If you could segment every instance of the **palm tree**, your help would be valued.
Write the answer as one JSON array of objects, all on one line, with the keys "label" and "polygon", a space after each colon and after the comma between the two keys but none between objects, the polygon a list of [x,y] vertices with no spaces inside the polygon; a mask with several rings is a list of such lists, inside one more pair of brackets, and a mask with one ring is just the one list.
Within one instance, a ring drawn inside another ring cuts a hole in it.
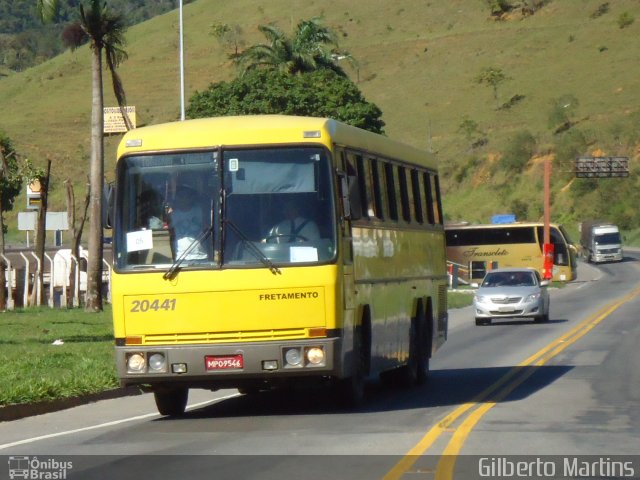
[{"label": "palm tree", "polygon": [[232,57],[236,63],[240,67],[241,75],[249,70],[259,68],[272,68],[288,74],[308,72],[324,68],[330,69],[342,76],[346,77],[344,70],[336,63],[338,59],[354,60],[348,53],[339,51],[335,34],[327,27],[323,26],[319,17],[315,17],[311,19],[299,22],[292,37],[288,37],[284,32],[274,25],[259,25],[259,29],[265,36],[268,43],[257,44]]},{"label": "palm tree", "polygon": [[[80,3],[80,21],[68,27],[82,34],[69,37],[76,39],[69,45],[73,50],[88,40],[92,53],[92,104],[91,127],[90,185],[89,228],[88,249],[86,311],[96,312],[103,310],[102,287],[103,240],[102,211],[102,199],[104,176],[103,107],[104,103],[103,96],[102,65],[103,50],[112,80],[115,95],[129,129],[131,125],[124,110],[125,98],[122,83],[116,71],[117,66],[128,57],[123,49],[126,27],[123,17],[109,10],[106,3],[102,4],[100,0],[89,0],[89,7],[87,11]],[[43,21],[52,21],[59,5],[57,0],[38,0],[37,6],[39,15]]]}]

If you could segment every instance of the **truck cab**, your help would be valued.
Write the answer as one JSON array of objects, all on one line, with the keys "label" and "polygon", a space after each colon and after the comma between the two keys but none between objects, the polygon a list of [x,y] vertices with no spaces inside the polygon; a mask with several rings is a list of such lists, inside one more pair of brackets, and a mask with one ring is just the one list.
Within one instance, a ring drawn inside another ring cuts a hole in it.
[{"label": "truck cab", "polygon": [[607,262],[618,262],[623,260],[623,247],[619,228],[614,224],[606,222],[583,222],[581,225],[581,245],[583,258],[588,262],[598,263]]}]

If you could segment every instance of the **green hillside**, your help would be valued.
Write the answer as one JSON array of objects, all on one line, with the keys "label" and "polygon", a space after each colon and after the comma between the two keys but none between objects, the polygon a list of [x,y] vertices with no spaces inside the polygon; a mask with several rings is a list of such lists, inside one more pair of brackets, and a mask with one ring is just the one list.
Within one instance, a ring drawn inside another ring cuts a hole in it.
[{"label": "green hillside", "polygon": [[[486,0],[422,1],[418,0],[309,2],[300,0],[260,2],[249,0],[198,0],[184,7],[186,97],[216,81],[231,79],[236,74],[226,55],[232,51],[209,34],[212,24],[239,25],[246,46],[264,40],[256,26],[273,22],[289,33],[299,20],[319,15],[340,35],[341,46],[359,61],[359,68],[344,67],[368,100],[382,108],[387,136],[437,152],[441,164],[445,215],[452,220],[487,221],[492,214],[517,211],[520,219],[539,219],[542,213],[542,155],[554,158],[552,219],[572,226],[586,215],[612,216],[630,229],[640,224],[637,169],[640,150],[640,87],[637,62],[640,52],[640,5],[637,0],[616,0],[603,9],[601,0],[554,0],[528,17],[517,8],[501,21],[491,17]],[[63,181],[70,177],[82,190],[88,169],[90,130],[91,86],[89,50],[86,46],[21,73],[0,77],[0,103],[4,111],[0,125],[21,153],[40,165],[52,159],[53,190],[50,210],[64,209]],[[131,28],[127,34],[129,59],[120,68],[129,103],[137,107],[138,125],[175,120],[179,117],[178,14],[175,10]],[[574,154],[594,154],[629,156],[631,172],[630,178],[599,181],[572,179],[570,160]],[[573,100],[567,110],[572,127],[564,133],[553,133],[557,126],[548,124],[553,102],[564,97]],[[521,132],[527,132],[536,142],[525,163],[516,168],[517,174],[504,169],[504,158],[519,157]],[[477,83],[478,74],[487,67],[499,68],[508,78],[497,87],[498,102],[490,86]],[[117,134],[106,139],[107,177],[112,180]],[[105,106],[115,106],[108,79],[105,75]],[[472,132],[460,128],[465,118],[478,127]],[[621,18],[636,20],[621,28]],[[510,108],[496,108],[512,100]],[[475,149],[470,145],[483,138]]]}]

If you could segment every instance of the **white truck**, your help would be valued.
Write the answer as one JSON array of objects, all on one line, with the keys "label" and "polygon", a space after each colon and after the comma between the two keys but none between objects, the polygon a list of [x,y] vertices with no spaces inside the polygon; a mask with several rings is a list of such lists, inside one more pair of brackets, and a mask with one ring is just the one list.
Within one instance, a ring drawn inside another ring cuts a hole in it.
[{"label": "white truck", "polygon": [[598,263],[612,261],[622,261],[623,257],[623,250],[621,237],[619,229],[615,224],[604,221],[585,221],[580,224],[581,246],[581,252],[584,259],[588,262]]}]

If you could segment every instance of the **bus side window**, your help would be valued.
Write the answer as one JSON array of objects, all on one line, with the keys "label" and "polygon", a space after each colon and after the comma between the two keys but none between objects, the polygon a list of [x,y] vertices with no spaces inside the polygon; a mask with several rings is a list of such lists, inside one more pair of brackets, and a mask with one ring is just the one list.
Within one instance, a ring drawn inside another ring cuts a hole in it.
[{"label": "bus side window", "polygon": [[415,218],[412,191],[409,187],[407,176],[408,172],[403,166],[398,166],[398,174],[400,190],[400,195],[402,211],[402,219],[408,223],[411,223]]},{"label": "bus side window", "polygon": [[480,279],[484,278],[487,270],[487,266],[485,261],[471,261],[470,270],[471,268],[471,279]]},{"label": "bus side window", "polygon": [[440,190],[439,177],[436,173],[435,175],[431,175],[432,185],[432,189],[434,204],[435,223],[440,225],[444,223],[442,209]]},{"label": "bus side window", "polygon": [[372,181],[375,216],[379,219],[384,220],[385,216],[384,202],[385,203],[384,189],[382,185],[382,179],[385,175],[381,175],[381,166],[377,159],[371,157],[370,161],[372,173]]},{"label": "bus side window", "polygon": [[411,183],[413,192],[413,196],[416,222],[420,223],[424,223],[424,217],[423,213],[424,209],[423,204],[425,196],[424,195],[424,185],[421,181],[421,177],[417,169],[413,169],[411,172]]},{"label": "bus side window", "polygon": [[435,205],[434,198],[434,193],[432,187],[431,178],[431,174],[425,171],[424,176],[424,183],[426,190],[427,211],[427,215],[428,223],[432,225],[436,223]]},{"label": "bus side window", "polygon": [[344,161],[347,175],[346,181],[347,183],[347,191],[349,202],[349,208],[351,216],[351,220],[360,220],[363,216],[363,193],[361,189],[360,182],[356,165],[356,160],[353,154],[342,152],[342,157]]},{"label": "bus side window", "polygon": [[358,184],[360,191],[361,199],[361,203],[363,207],[363,217],[370,219],[375,216],[370,171],[370,166],[361,155],[356,155],[356,161]]},{"label": "bus side window", "polygon": [[389,163],[385,163],[385,167],[387,190],[387,194],[389,201],[389,216],[391,220],[398,221],[398,197],[395,178],[396,178],[394,170],[393,165]]}]

